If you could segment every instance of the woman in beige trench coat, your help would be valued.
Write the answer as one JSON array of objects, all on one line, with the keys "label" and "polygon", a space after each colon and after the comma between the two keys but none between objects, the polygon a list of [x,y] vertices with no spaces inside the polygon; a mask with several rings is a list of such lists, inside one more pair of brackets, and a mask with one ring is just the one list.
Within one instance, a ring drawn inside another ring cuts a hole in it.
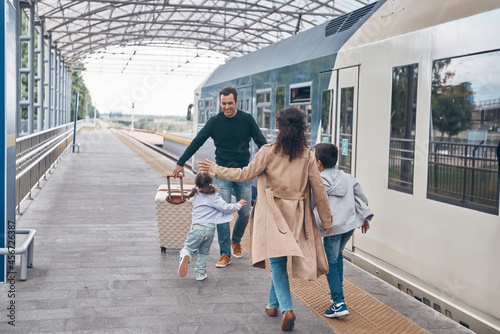
[{"label": "woman in beige trench coat", "polygon": [[293,107],[278,112],[276,120],[279,127],[279,133],[275,143],[263,146],[248,166],[241,169],[221,167],[210,161],[200,163],[200,171],[207,172],[213,177],[238,182],[246,182],[257,176],[258,195],[250,216],[250,261],[252,266],[265,268],[265,259],[269,259],[271,270],[271,286],[266,312],[271,316],[276,316],[278,307],[283,314],[282,330],[290,330],[294,327],[295,316],[292,309],[291,295],[287,271],[287,256],[291,256],[292,264],[292,277],[302,279],[313,280],[328,272],[328,265],[320,233],[311,210],[310,188],[314,195],[320,218],[326,230],[332,228],[332,218],[327,195],[312,150],[307,147],[306,132],[307,126],[305,113]]}]

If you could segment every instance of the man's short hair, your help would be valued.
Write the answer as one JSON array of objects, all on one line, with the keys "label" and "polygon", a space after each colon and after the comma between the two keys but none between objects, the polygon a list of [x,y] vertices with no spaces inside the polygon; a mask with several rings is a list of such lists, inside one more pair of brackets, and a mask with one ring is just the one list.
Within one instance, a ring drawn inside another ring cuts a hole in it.
[{"label": "man's short hair", "polygon": [[319,143],[314,146],[316,160],[320,160],[322,163],[324,168],[334,168],[337,163],[338,157],[338,148],[334,144],[328,143]]},{"label": "man's short hair", "polygon": [[235,88],[231,87],[226,87],[222,89],[219,94],[219,99],[221,95],[227,96],[231,94],[233,94],[235,102],[237,102],[237,90]]}]

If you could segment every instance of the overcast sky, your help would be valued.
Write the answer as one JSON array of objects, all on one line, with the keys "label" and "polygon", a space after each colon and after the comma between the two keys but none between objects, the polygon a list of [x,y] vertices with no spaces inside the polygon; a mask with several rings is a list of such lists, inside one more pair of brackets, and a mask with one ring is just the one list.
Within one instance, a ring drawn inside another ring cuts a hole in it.
[{"label": "overcast sky", "polygon": [[194,91],[209,75],[220,64],[225,62],[226,57],[213,52],[193,49],[184,49],[177,47],[162,48],[157,47],[119,47],[98,53],[87,59],[84,65],[86,69],[82,75],[86,85],[89,90],[93,103],[101,113],[118,112],[128,114],[132,113],[132,103],[134,103],[134,115],[166,115],[171,116],[186,115],[189,104],[194,103]]}]

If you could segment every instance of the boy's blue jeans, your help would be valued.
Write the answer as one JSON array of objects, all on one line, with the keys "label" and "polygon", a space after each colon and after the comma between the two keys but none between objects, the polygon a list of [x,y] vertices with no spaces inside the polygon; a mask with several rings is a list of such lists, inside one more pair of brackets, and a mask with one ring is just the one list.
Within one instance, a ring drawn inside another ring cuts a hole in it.
[{"label": "boy's blue jeans", "polygon": [[354,229],[343,234],[336,235],[322,238],[329,267],[329,272],[326,276],[329,287],[330,288],[331,296],[335,304],[344,302],[343,287],[343,257],[342,253],[346,244],[353,234]]},{"label": "boy's blue jeans", "polygon": [[234,244],[240,243],[243,235],[248,224],[251,209],[252,189],[252,185],[251,181],[245,182],[234,182],[221,179],[215,179],[214,184],[221,196],[227,203],[231,203],[231,191],[234,190],[234,194],[236,198],[236,201],[243,199],[247,201],[247,205],[243,206],[241,210],[238,211],[238,216],[235,222],[233,230],[232,239],[230,236],[230,223],[217,224],[217,231],[220,250],[220,255],[226,255],[231,257],[231,239]]},{"label": "boy's blue jeans", "polygon": [[189,231],[185,241],[184,246],[180,251],[180,257],[179,261],[181,261],[184,255],[189,255],[191,260],[193,253],[197,251],[198,256],[195,268],[195,274],[205,274],[206,272],[207,257],[215,234],[215,227],[216,226],[212,225],[208,227],[199,225],[192,225]]},{"label": "boy's blue jeans", "polygon": [[285,255],[284,257],[270,258],[269,259],[271,270],[271,283],[268,301],[268,306],[276,309],[280,308],[282,313],[283,312],[288,310],[292,310],[292,302],[289,281],[287,270],[287,258]]}]

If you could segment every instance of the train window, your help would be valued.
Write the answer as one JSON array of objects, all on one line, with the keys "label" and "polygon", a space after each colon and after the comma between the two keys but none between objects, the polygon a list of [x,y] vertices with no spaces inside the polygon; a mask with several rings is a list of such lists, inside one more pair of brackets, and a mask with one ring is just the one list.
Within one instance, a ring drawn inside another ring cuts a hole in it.
[{"label": "train window", "polygon": [[292,88],[291,86],[290,93],[290,104],[299,104],[310,103],[311,99],[311,87],[312,86],[309,85],[305,86],[298,87]]},{"label": "train window", "polygon": [[353,120],[354,87],[347,87],[341,89],[340,96],[341,103],[340,108],[340,123],[339,142],[342,144],[347,142],[347,154],[340,154],[339,158],[338,167],[342,170],[348,173],[351,173],[352,149]]},{"label": "train window", "polygon": [[323,142],[331,143],[332,141],[331,120],[332,100],[333,90],[323,90],[322,93],[322,100],[321,111],[322,109],[321,118],[321,136]]},{"label": "train window", "polygon": [[[275,114],[276,114],[280,111],[285,109],[285,86],[277,86],[275,90],[276,95],[275,98]],[[276,123],[275,118],[273,121],[272,119],[273,127],[273,138],[276,138],[278,132]]]},{"label": "train window", "polygon": [[257,92],[257,122],[263,134],[269,142],[271,138],[271,90],[265,91]]},{"label": "train window", "polygon": [[427,198],[492,214],[498,215],[499,200],[500,122],[500,72],[498,65],[500,61],[500,50],[474,55],[437,60],[433,62],[433,76],[431,98],[431,108],[428,168],[428,177]]},{"label": "train window", "polygon": [[388,188],[406,193],[413,194],[413,179],[414,163],[415,141],[415,127],[418,74],[418,64],[412,64],[406,66],[394,67],[392,73],[391,123],[389,151],[389,163]]},{"label": "train window", "polygon": [[207,98],[205,101],[205,123],[212,115],[213,117],[213,99],[211,98]]},{"label": "train window", "polygon": [[198,102],[198,130],[200,130],[201,129],[203,125],[201,125],[205,122],[204,118],[205,112],[205,101],[202,99],[201,98]]}]

